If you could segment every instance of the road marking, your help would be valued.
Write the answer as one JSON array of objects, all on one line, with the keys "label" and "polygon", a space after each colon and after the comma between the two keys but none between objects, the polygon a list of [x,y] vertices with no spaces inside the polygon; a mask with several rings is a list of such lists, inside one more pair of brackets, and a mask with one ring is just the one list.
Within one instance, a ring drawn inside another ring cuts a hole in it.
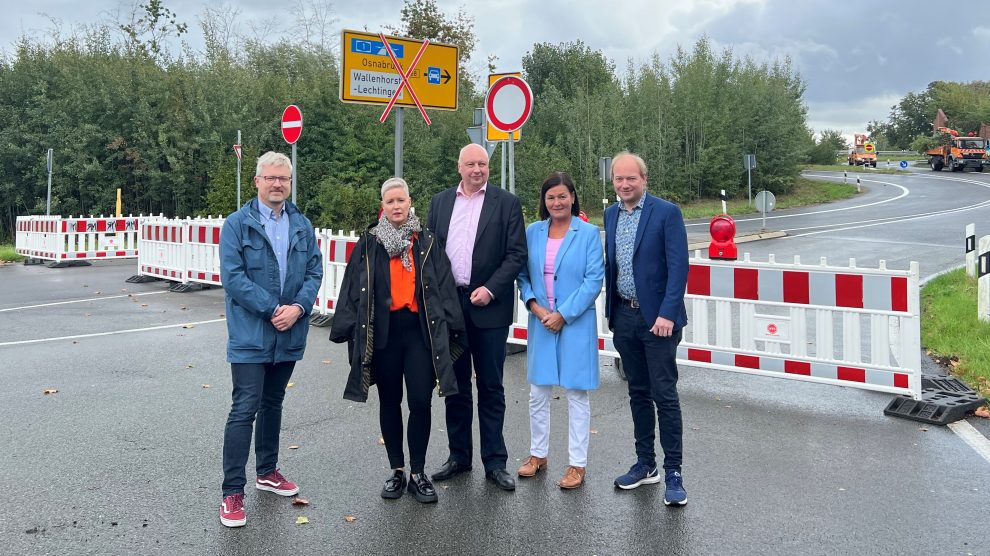
[{"label": "road marking", "polygon": [[159,326],[106,332],[88,334],[25,340],[0,343],[0,347],[31,344],[67,340],[71,340],[113,335],[140,332],[152,331],[196,325],[216,323],[225,321],[225,318],[210,320]]},{"label": "road marking", "polygon": [[[841,228],[827,229],[799,234],[789,234],[781,239],[793,238],[835,232],[872,227],[886,224],[902,222],[939,216],[983,208],[990,205],[990,200],[986,200],[974,205],[911,215],[882,218],[857,222],[850,222],[834,224],[830,224],[785,230],[787,232],[819,228],[831,228],[835,226],[846,226]],[[849,225],[851,224],[863,224],[861,225]]]},{"label": "road marking", "polygon": [[978,430],[965,420],[961,420],[949,424],[948,426],[954,433],[960,437],[982,457],[990,464],[990,440],[983,436]]},{"label": "road marking", "polygon": [[888,240],[850,236],[834,236],[829,239],[841,241],[854,241],[874,243],[900,245],[917,246],[932,247],[942,249],[957,249],[958,245],[954,244],[950,245],[946,244],[941,244],[921,242],[915,242]]},{"label": "road marking", "polygon": [[102,296],[84,299],[73,300],[48,303],[0,309],[0,313],[18,310],[54,306],[68,304],[81,303],[91,301],[129,297],[134,297],[169,293],[166,291],[161,291],[157,292],[152,292],[138,293],[126,295],[108,296]]}]

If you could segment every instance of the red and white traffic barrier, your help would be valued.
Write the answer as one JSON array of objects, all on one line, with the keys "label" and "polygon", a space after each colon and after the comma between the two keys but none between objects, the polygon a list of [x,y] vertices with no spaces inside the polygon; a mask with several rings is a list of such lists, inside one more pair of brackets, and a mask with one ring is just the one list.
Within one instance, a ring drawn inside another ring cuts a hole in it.
[{"label": "red and white traffic barrier", "polygon": [[33,259],[41,259],[59,262],[130,258],[137,258],[138,231],[139,223],[144,217],[105,217],[17,216],[15,247],[18,253]]},{"label": "red and white traffic barrier", "polygon": [[[686,297],[689,319],[678,353],[679,364],[766,376],[845,386],[905,395],[921,400],[919,273],[917,262],[907,271],[888,270],[882,260],[878,269],[858,268],[852,259],[848,267],[829,266],[823,257],[818,265],[802,265],[797,257],[792,265],[776,263],[772,255],[767,263],[751,262],[747,254],[742,261],[718,261],[701,258],[699,251],[691,261]],[[617,357],[607,325],[602,294],[596,302],[599,318],[598,346],[601,355]],[[526,344],[527,310],[518,300],[515,321],[510,330],[508,343]]]},{"label": "red and white traffic barrier", "polygon": [[333,314],[335,303],[339,295],[347,262],[356,244],[358,239],[352,230],[347,236],[341,229],[335,236],[330,229],[316,229],[317,242],[323,257],[323,278],[314,308],[314,314],[318,314],[326,318]]},{"label": "red and white traffic barrier", "polygon": [[185,244],[186,260],[186,277],[188,282],[220,286],[220,256],[219,251],[221,230],[225,219],[208,219],[187,220],[188,232]]},{"label": "red and white traffic barrier", "polygon": [[188,226],[183,220],[167,219],[159,217],[145,220],[141,222],[139,227],[138,270],[139,275],[182,283],[186,283],[185,260],[185,244],[188,231]]}]

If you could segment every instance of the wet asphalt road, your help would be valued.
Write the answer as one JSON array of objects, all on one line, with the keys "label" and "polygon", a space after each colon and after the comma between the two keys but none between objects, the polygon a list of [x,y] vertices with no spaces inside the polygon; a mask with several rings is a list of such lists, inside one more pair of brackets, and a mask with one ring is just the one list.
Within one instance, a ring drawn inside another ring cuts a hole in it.
[{"label": "wet asphalt road", "polygon": [[[389,467],[379,439],[376,395],[365,405],[341,400],[346,371],[344,347],[326,341],[327,329],[312,328],[306,360],[297,366],[285,403],[280,466],[311,503],[302,509],[271,493],[247,492],[248,526],[230,531],[218,524],[221,442],[230,394],[229,368],[224,361],[225,325],[222,291],[214,289],[186,294],[165,293],[164,283],[125,284],[134,262],[104,262],[89,268],[0,267],[0,419],[1,492],[0,552],[12,554],[770,554],[990,554],[990,464],[948,429],[882,416],[890,395],[684,367],[680,384],[684,421],[686,507],[673,510],[662,505],[663,488],[647,485],[631,492],[615,491],[611,481],[633,462],[632,432],[625,386],[604,358],[602,387],[592,395],[592,435],[586,486],[566,493],[554,485],[566,466],[566,401],[554,399],[550,473],[519,482],[515,493],[506,493],[485,482],[477,455],[474,472],[441,484],[439,504],[425,507],[410,497],[384,502],[378,494]],[[963,224],[989,221],[986,207],[957,214],[922,218],[901,224],[895,234],[876,226],[744,244],[761,261],[767,252],[815,263],[822,252],[870,265],[884,257],[893,269],[922,257],[922,277],[960,261]],[[962,206],[990,200],[990,190],[972,183],[928,180],[921,176],[876,176],[911,192],[900,200],[848,211],[845,222]],[[511,472],[527,454],[529,438],[524,353],[508,357],[505,377],[507,401],[506,432]],[[442,400],[434,399],[434,432],[426,465],[433,470],[447,458]],[[828,208],[840,208],[901,195],[897,186],[870,185],[869,194]],[[793,217],[795,228],[837,223],[841,212]],[[28,343],[32,340],[149,328],[154,330]],[[23,306],[75,300],[83,302],[18,309]],[[297,515],[309,518],[308,525],[295,525]],[[967,173],[964,179],[990,180]]]}]

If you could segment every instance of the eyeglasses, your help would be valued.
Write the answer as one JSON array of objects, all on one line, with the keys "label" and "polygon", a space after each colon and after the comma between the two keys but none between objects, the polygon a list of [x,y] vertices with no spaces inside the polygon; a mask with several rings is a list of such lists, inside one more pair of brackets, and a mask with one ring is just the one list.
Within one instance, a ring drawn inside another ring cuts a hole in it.
[{"label": "eyeglasses", "polygon": [[269,185],[273,184],[277,181],[282,185],[289,185],[291,182],[291,176],[276,176],[267,175],[263,176],[259,176]]}]

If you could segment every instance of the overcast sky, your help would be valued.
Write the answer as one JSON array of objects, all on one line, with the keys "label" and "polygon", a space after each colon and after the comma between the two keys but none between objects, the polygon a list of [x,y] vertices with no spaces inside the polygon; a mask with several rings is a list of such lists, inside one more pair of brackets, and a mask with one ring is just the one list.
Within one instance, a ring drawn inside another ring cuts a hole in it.
[{"label": "overcast sky", "polygon": [[[815,130],[838,129],[848,136],[863,131],[868,120],[887,118],[890,107],[908,92],[921,91],[933,80],[966,81],[990,79],[990,6],[977,1],[960,8],[946,4],[938,17],[933,16],[931,1],[859,2],[836,0],[491,0],[477,2],[438,0],[440,8],[452,15],[461,7],[474,18],[479,41],[474,56],[476,74],[485,75],[484,61],[489,54],[497,55],[498,72],[520,70],[522,57],[536,43],[581,40],[592,48],[602,50],[622,70],[629,59],[641,63],[657,52],[666,60],[678,44],[689,49],[700,36],[707,35],[719,50],[730,46],[737,55],[749,54],[759,61],[771,61],[776,57],[790,56],[807,85],[808,124]],[[6,3],[0,26],[0,46],[7,51],[20,35],[44,36],[54,17],[68,30],[77,25],[113,21],[119,13],[128,13],[134,3],[120,0],[32,0]],[[342,28],[365,29],[376,32],[398,23],[402,0],[337,0],[330,3],[334,13],[333,32]],[[277,9],[291,9],[299,0],[277,3],[267,0],[239,0],[223,5],[237,13],[236,23],[242,32],[270,25],[278,33],[291,33],[293,16]],[[194,49],[203,45],[196,21],[207,5],[219,4],[200,0],[163,0],[191,29],[186,39]],[[311,7],[326,0],[303,0]]]}]

